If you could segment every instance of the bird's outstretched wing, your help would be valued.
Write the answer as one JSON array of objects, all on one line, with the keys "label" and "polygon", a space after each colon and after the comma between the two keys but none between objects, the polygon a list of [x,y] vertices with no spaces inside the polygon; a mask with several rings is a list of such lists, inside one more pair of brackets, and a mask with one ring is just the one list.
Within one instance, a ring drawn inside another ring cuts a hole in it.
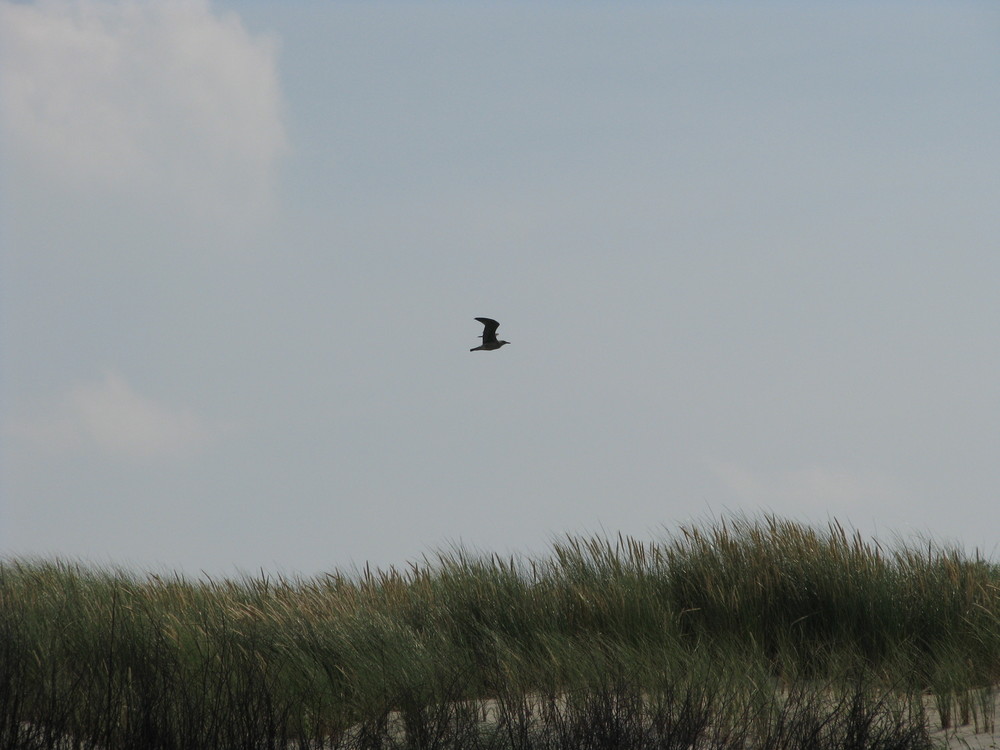
[{"label": "bird's outstretched wing", "polygon": [[484,330],[481,336],[484,343],[497,342],[497,337],[496,333],[499,326],[499,323],[495,320],[483,317],[477,317],[476,320],[484,325]]}]

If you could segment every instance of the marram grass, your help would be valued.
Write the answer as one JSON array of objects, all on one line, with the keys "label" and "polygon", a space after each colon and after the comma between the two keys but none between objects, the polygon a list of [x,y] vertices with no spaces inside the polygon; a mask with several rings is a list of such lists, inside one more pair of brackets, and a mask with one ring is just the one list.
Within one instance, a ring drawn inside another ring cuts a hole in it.
[{"label": "marram grass", "polygon": [[0,563],[0,748],[148,748],[407,747],[411,748],[742,747],[918,748],[928,745],[922,695],[933,695],[942,722],[992,723],[992,688],[1000,678],[1000,566],[935,544],[881,546],[835,524],[820,530],[768,516],[759,519],[731,518],[646,543],[627,538],[563,538],[543,557],[499,558],[454,549],[402,569],[333,573],[309,578],[261,576],[222,580],[143,575],[58,561],[10,560]]}]

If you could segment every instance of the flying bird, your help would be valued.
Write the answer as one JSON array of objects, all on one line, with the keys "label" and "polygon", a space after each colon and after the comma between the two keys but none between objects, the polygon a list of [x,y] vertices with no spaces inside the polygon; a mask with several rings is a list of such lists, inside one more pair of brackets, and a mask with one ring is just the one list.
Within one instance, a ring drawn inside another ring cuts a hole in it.
[{"label": "flying bird", "polygon": [[483,317],[474,318],[484,325],[484,330],[481,336],[483,340],[480,346],[470,349],[470,351],[485,350],[495,350],[510,342],[498,340],[496,333],[500,324],[495,320]]}]

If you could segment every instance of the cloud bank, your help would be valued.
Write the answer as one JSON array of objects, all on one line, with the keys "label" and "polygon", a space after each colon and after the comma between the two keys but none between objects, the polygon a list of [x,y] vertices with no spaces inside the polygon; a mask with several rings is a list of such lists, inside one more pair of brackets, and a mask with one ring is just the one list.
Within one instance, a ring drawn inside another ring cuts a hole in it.
[{"label": "cloud bank", "polygon": [[41,182],[75,190],[111,190],[123,195],[135,193],[205,213],[239,210],[251,217],[270,201],[275,163],[287,147],[277,66],[277,46],[273,39],[249,33],[234,13],[215,15],[206,1],[142,2],[135,0],[41,0],[33,5],[0,1],[0,80],[4,149],[22,172]]},{"label": "cloud bank", "polygon": [[711,467],[717,478],[729,493],[741,501],[785,512],[825,510],[841,512],[869,507],[895,505],[903,501],[907,493],[893,478],[879,473],[853,471],[848,468],[813,465],[777,470],[755,470],[736,463],[714,462]]},{"label": "cloud bank", "polygon": [[101,381],[78,384],[38,413],[10,422],[6,431],[10,437],[38,448],[56,452],[70,452],[95,449],[105,456],[130,459],[175,456],[196,451],[214,442],[226,428],[197,415],[192,409],[172,407],[139,394],[119,374],[108,372]]}]

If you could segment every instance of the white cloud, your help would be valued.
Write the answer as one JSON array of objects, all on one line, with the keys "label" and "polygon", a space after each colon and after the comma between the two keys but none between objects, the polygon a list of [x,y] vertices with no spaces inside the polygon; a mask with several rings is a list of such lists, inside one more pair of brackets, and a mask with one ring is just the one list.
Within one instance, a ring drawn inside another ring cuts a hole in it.
[{"label": "white cloud", "polygon": [[235,14],[214,15],[206,0],[143,2],[139,0],[41,0],[34,4],[0,2],[0,87],[5,149],[23,170],[43,181],[79,190],[113,189],[126,194],[140,193],[202,212],[240,207],[250,217],[269,200],[274,165],[286,147],[274,40],[249,34]]},{"label": "white cloud", "polygon": [[119,375],[108,372],[101,381],[77,385],[48,408],[26,418],[14,420],[7,425],[6,433],[15,439],[54,451],[62,452],[94,448],[106,455],[129,458],[140,458],[176,455],[202,448],[217,439],[225,428],[200,417],[190,409],[169,407],[139,394]]},{"label": "white cloud", "polygon": [[793,512],[797,510],[824,510],[839,513],[868,507],[894,505],[902,502],[907,494],[901,486],[890,477],[883,474],[812,465],[797,468],[768,471],[753,470],[735,463],[716,462],[711,464],[711,469],[727,490],[741,502],[769,507],[778,512]]}]

